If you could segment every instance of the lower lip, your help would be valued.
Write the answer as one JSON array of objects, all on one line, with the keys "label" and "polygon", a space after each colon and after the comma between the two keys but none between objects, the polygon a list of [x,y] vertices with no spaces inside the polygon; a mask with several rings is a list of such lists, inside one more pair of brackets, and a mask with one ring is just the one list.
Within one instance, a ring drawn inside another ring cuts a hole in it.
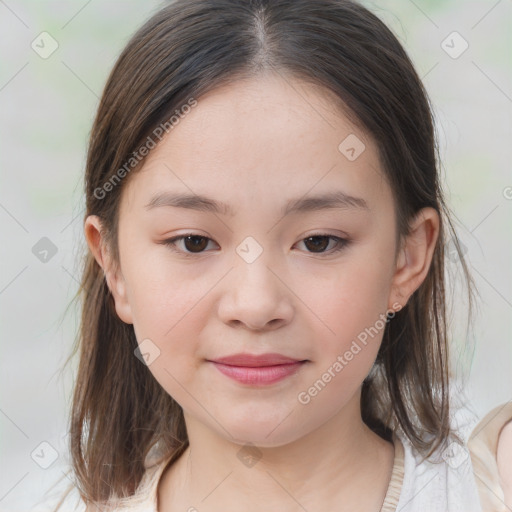
[{"label": "lower lip", "polygon": [[299,362],[265,367],[250,367],[232,366],[216,362],[212,362],[220,372],[229,377],[241,383],[251,385],[268,385],[279,381],[297,372],[304,362],[298,361]]}]

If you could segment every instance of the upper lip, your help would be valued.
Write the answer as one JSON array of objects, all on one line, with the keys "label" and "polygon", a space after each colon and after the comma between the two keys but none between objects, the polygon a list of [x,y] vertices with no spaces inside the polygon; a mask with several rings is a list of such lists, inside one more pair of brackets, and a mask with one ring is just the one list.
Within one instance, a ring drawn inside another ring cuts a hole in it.
[{"label": "upper lip", "polygon": [[256,367],[274,366],[275,365],[295,363],[303,361],[303,360],[292,358],[276,353],[267,353],[258,355],[246,353],[240,353],[214,359],[210,361],[233,366]]}]

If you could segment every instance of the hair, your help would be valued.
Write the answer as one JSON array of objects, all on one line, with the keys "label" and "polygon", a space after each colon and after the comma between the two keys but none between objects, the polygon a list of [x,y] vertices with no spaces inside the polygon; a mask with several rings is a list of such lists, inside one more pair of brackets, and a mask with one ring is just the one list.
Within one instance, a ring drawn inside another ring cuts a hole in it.
[{"label": "hair", "polygon": [[[138,149],[181,107],[215,88],[272,73],[321,87],[376,142],[383,173],[392,190],[395,205],[397,241],[402,241],[409,233],[410,220],[424,207],[433,207],[440,215],[440,231],[427,276],[405,305],[385,327],[382,343],[372,370],[362,384],[361,405],[362,421],[387,441],[398,428],[425,459],[456,434],[450,424],[449,361],[445,283],[445,245],[449,242],[456,251],[468,286],[469,305],[471,309],[473,283],[442,192],[439,174],[439,155],[433,114],[427,93],[400,41],[375,14],[356,2],[347,0],[178,0],[160,9],[133,35],[116,62],[105,85],[90,136],[85,172],[86,216],[98,215],[102,222],[102,235],[114,262],[118,262],[117,231],[121,193],[129,177],[119,171],[138,154]],[[126,497],[134,494],[144,474],[146,456],[157,445],[163,454],[176,460],[189,445],[182,408],[159,384],[148,369],[133,355],[138,346],[133,327],[119,319],[103,271],[89,250],[84,256],[82,280],[76,297],[82,300],[81,324],[72,355],[79,353],[79,362],[70,415],[70,450],[76,485],[85,503],[106,503],[115,496]],[[133,175],[145,161],[141,158],[128,172]]]}]

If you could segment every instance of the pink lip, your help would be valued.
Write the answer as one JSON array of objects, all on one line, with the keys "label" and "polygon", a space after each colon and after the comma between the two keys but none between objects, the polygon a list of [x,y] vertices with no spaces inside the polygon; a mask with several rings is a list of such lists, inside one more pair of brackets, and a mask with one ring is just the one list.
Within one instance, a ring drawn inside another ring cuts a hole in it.
[{"label": "pink lip", "polygon": [[285,364],[301,362],[297,359],[288,357],[278,353],[267,353],[258,355],[245,353],[240,353],[220,358],[216,358],[213,362],[234,366],[255,367],[271,366]]},{"label": "pink lip", "polygon": [[261,354],[263,355],[237,354],[221,358],[211,361],[221,373],[241,383],[252,385],[264,385],[273,383],[281,380],[295,373],[306,360],[298,360],[274,353]]}]

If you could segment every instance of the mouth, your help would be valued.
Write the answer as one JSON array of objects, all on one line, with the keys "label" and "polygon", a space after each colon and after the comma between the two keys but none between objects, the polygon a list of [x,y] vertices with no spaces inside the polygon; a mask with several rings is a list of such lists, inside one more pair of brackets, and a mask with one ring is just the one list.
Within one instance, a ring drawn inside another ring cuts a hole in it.
[{"label": "mouth", "polygon": [[288,357],[281,354],[270,353],[261,355],[243,354],[237,354],[213,360],[208,360],[224,375],[240,383],[253,386],[268,385],[282,380],[296,373],[307,361]]}]

